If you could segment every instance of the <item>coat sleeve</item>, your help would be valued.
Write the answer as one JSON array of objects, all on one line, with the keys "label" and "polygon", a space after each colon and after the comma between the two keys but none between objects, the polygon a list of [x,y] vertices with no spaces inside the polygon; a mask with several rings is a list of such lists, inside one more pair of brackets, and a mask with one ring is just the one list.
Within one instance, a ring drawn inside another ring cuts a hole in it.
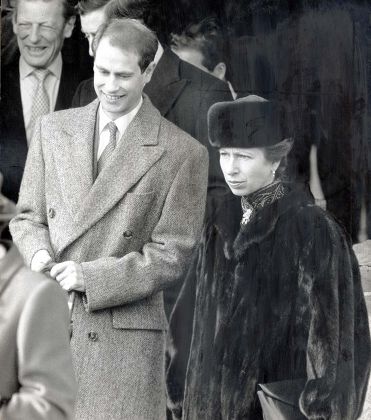
[{"label": "coat sleeve", "polygon": [[324,213],[318,210],[316,217],[306,220],[312,227],[312,233],[305,238],[307,242],[303,250],[300,262],[304,275],[299,281],[299,286],[306,288],[309,292],[309,332],[307,348],[307,382],[300,398],[300,408],[309,419],[355,419],[361,414],[370,370],[370,337],[367,312],[360,280],[359,268],[350,244],[338,225]]},{"label": "coat sleeve", "polygon": [[18,392],[12,395],[11,400],[0,409],[0,418],[6,420],[26,419],[31,420],[65,420],[73,418],[73,413],[76,389],[76,385],[72,365],[72,359],[69,340],[69,317],[66,296],[60,287],[52,281],[42,281],[27,300],[19,320],[17,336],[18,379],[20,386]]},{"label": "coat sleeve", "polygon": [[91,311],[118,306],[143,299],[165,288],[181,277],[187,266],[193,250],[197,244],[201,233],[205,207],[207,186],[208,156],[206,150],[202,147],[198,147],[190,152],[187,158],[179,169],[169,190],[163,206],[161,216],[151,235],[151,241],[144,244],[141,252],[131,252],[120,258],[106,257],[81,264],[86,288],[86,310]]},{"label": "coat sleeve", "polygon": [[167,404],[168,408],[172,413],[173,419],[182,419],[182,408],[188,361],[190,352],[193,327],[196,295],[198,258],[201,251],[200,249],[198,253],[194,253],[186,278],[181,289],[170,318],[168,336],[168,342],[166,352],[166,372]]},{"label": "coat sleeve", "polygon": [[42,144],[41,127],[41,119],[35,124],[35,132],[30,145],[21,186],[19,199],[17,204],[18,214],[10,223],[9,227],[14,241],[21,253],[27,265],[30,266],[32,258],[37,251],[43,249],[47,250],[53,259],[54,255],[50,240],[47,216],[47,209],[45,191],[45,168]]}]

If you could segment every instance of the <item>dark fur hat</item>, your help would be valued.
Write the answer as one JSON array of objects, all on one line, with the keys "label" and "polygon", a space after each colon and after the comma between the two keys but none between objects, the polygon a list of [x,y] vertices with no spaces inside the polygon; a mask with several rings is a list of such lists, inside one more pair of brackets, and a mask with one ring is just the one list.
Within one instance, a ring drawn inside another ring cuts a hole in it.
[{"label": "dark fur hat", "polygon": [[216,103],[210,107],[208,114],[208,120],[209,140],[212,146],[217,147],[242,147],[242,148],[271,146],[287,138],[293,138],[293,131],[289,122],[289,114],[283,104],[273,101],[269,101],[255,95],[251,95],[233,101]]}]

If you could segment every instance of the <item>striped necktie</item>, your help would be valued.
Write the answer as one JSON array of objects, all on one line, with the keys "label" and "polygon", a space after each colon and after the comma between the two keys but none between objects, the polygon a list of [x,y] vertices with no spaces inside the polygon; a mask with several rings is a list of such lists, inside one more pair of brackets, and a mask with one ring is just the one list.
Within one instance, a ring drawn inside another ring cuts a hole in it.
[{"label": "striped necktie", "polygon": [[111,122],[107,124],[107,125],[109,132],[110,137],[109,138],[109,142],[103,151],[98,161],[97,170],[98,174],[98,176],[106,164],[110,159],[113,153],[116,146],[116,138],[117,128],[116,124],[112,121]]},{"label": "striped necktie", "polygon": [[45,69],[37,69],[33,71],[33,75],[37,84],[31,112],[31,129],[33,133],[34,127],[37,119],[41,116],[50,113],[50,107],[49,98],[45,86],[45,80],[49,73],[49,70]]}]

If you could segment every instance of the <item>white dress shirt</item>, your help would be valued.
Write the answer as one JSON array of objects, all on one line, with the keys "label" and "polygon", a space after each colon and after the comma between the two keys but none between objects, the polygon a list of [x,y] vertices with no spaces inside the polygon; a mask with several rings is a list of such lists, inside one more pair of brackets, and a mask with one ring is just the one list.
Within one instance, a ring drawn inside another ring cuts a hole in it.
[{"label": "white dress shirt", "polygon": [[[31,119],[32,111],[33,99],[36,93],[37,85],[32,74],[35,68],[29,65],[21,55],[19,62],[20,84],[21,95],[23,114],[26,132],[27,142],[30,142],[32,135]],[[62,69],[62,58],[60,53],[55,60],[47,67],[49,73],[44,82],[44,85],[49,98],[50,109],[49,112],[54,111],[58,94]]]},{"label": "white dress shirt", "polygon": [[[98,113],[99,143],[97,155],[97,162],[109,142],[110,134],[109,135],[108,125],[112,120],[106,115],[101,105],[100,104]],[[132,121],[139,110],[143,102],[142,96],[137,106],[131,111],[123,116],[118,118],[114,121],[117,127],[116,138],[116,145],[122,137],[130,123]]]}]

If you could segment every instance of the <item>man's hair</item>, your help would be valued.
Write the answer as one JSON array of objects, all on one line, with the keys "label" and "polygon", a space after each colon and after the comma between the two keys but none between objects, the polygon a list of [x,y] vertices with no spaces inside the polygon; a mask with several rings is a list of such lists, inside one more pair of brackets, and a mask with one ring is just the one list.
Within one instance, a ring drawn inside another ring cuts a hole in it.
[{"label": "man's hair", "polygon": [[189,49],[193,49],[200,52],[203,58],[202,65],[212,72],[217,64],[224,62],[226,65],[226,47],[221,27],[215,18],[207,18],[198,23],[188,26],[186,30],[179,35],[175,34],[172,35],[171,43],[174,50],[186,48]]},{"label": "man's hair", "polygon": [[92,48],[95,55],[100,42],[103,38],[108,38],[111,45],[125,51],[133,52],[138,55],[139,58],[138,63],[142,73],[154,59],[158,46],[157,36],[152,31],[139,21],[132,19],[122,18],[120,19],[113,19],[100,26],[94,39]]},{"label": "man's hair", "polygon": [[108,4],[110,0],[79,0],[77,6],[77,10],[80,15],[84,15],[104,7]]},{"label": "man's hair", "polygon": [[28,2],[36,2],[41,1],[45,2],[58,1],[62,4],[63,8],[63,15],[66,21],[76,14],[76,4],[77,0],[16,0],[14,6],[14,8],[13,12],[15,19],[17,16],[17,12],[18,6],[21,1]]}]

